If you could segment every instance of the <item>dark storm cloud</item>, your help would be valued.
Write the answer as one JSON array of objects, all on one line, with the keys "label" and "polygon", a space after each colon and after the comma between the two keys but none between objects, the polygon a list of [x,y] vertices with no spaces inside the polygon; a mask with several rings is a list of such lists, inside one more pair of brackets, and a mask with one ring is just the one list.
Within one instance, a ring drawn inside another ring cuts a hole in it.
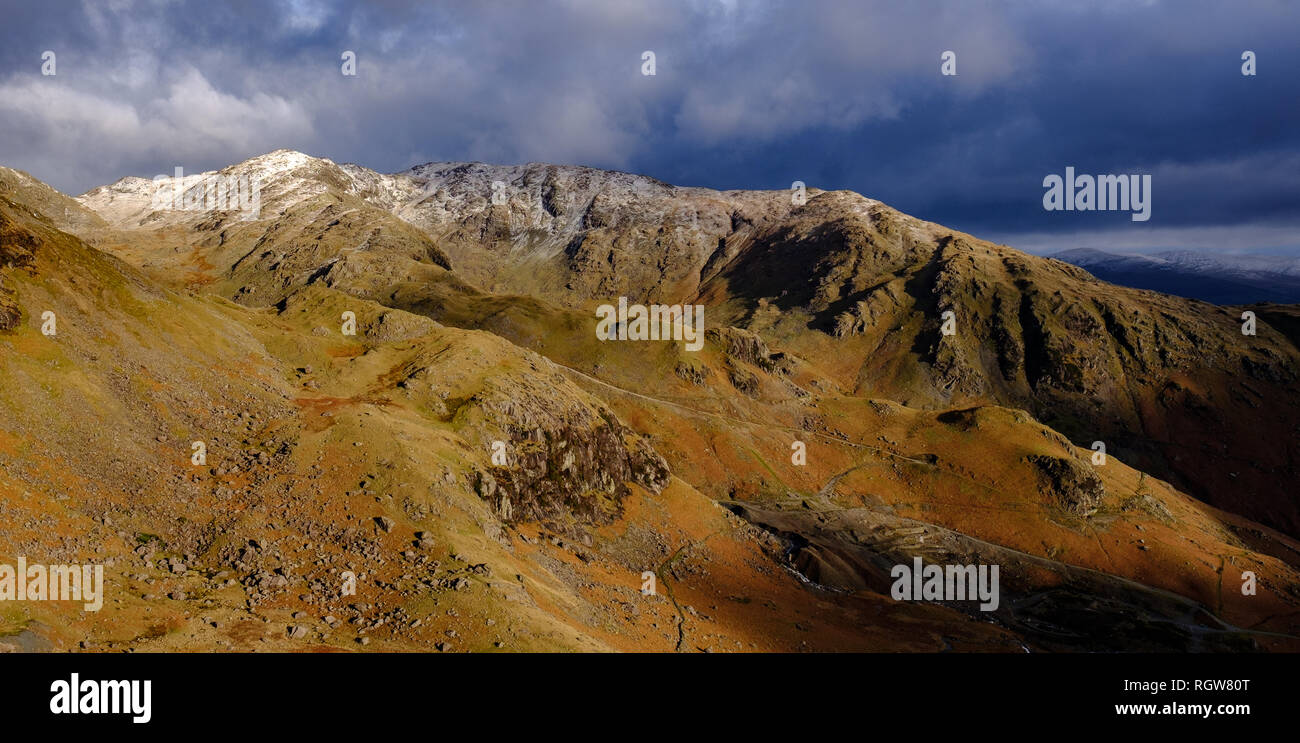
[{"label": "dark storm cloud", "polygon": [[[283,146],[391,172],[428,160],[551,161],[627,169],[677,183],[725,188],[784,188],[797,179],[821,188],[850,188],[924,218],[1040,251],[1073,246],[1285,248],[1300,217],[1300,137],[1296,133],[1300,88],[1296,5],[1266,2],[756,2],[704,0],[439,3],[395,2],[128,2],[34,3],[6,0],[0,32],[0,163],[21,168],[73,194],[122,176],[214,168]],[[1041,205],[1043,177],[1070,166],[1082,173],[1152,173],[1152,220],[1139,224],[1120,213],[1045,212]],[[1247,48],[1258,55],[1259,75],[1242,77],[1240,55]],[[943,50],[957,52],[957,77],[938,74]],[[343,50],[357,53],[358,76],[339,73]],[[39,74],[43,50],[57,53],[57,76]],[[641,75],[641,53],[656,53],[656,76]]]}]

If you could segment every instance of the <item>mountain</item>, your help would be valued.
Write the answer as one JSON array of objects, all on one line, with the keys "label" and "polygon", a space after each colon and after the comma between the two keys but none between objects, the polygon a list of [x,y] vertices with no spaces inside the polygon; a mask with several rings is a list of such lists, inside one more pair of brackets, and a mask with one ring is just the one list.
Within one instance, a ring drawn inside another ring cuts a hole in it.
[{"label": "mountain", "polygon": [[[101,247],[167,278],[252,306],[272,305],[297,288],[316,283],[461,327],[486,330],[610,382],[678,394],[660,382],[688,358],[665,359],[667,374],[634,373],[633,359],[603,364],[601,356],[623,351],[594,343],[586,318],[592,307],[626,296],[630,302],[705,303],[712,323],[753,332],[801,360],[831,388],[855,395],[871,394],[930,409],[988,402],[1025,409],[1084,447],[1101,440],[1112,453],[1210,503],[1300,535],[1300,504],[1286,484],[1300,469],[1300,447],[1296,443],[1298,348],[1266,322],[1252,339],[1241,336],[1239,314],[1192,301],[1112,286],[1060,261],[1034,257],[910,217],[855,193],[811,191],[800,206],[786,193],[678,188],[630,174],[551,165],[429,164],[390,176],[282,150],[220,171],[230,177],[259,177],[264,183],[262,220],[242,221],[230,214],[150,210],[153,183],[135,179],[92,191],[79,200],[112,222],[116,231],[80,233]],[[954,311],[955,335],[939,333],[944,311]],[[1250,441],[1267,433],[1245,453],[1221,442]]]},{"label": "mountain", "polygon": [[[683,189],[631,174],[555,165],[429,164],[391,175],[280,150],[215,173],[261,184],[258,212],[156,209],[155,182],[129,178],[84,194],[74,205],[0,170],[0,231],[10,319],[0,333],[0,494],[13,531],[0,537],[0,554],[115,559],[113,604],[97,617],[45,603],[2,624],[57,648],[85,636],[91,649],[211,649],[964,650],[1222,650],[1299,648],[1300,518],[1287,484],[1296,464],[1295,324],[1292,307],[1261,306],[1257,336],[1242,336],[1234,313],[1199,302],[1111,286],[1064,262],[1034,257],[914,218],[854,193],[810,190],[805,204],[782,192]],[[991,614],[961,602],[894,601],[890,569],[918,557],[934,563],[1000,565],[1003,600]],[[599,341],[593,308],[619,300],[705,306],[705,344]],[[339,595],[342,571],[358,575],[357,596]],[[208,464],[191,465],[192,441],[208,442]],[[40,334],[45,309],[60,317],[57,336]],[[1260,576],[1257,594],[1237,590],[1244,572]],[[357,335],[343,334],[344,312],[355,313]],[[1099,439],[1108,445],[1104,464],[1089,449]]]},{"label": "mountain", "polygon": [[1052,254],[1053,258],[1084,268],[1097,277],[1116,284],[1197,299],[1221,305],[1243,305],[1257,302],[1300,303],[1300,257],[1216,254],[1192,251],[1165,251],[1141,255],[1125,255],[1090,249],[1072,249]]}]

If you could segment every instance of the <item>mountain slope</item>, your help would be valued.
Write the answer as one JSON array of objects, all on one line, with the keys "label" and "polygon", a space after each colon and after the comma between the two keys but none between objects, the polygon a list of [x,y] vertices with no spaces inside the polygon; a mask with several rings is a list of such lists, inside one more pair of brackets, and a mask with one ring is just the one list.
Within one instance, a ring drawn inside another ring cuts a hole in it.
[{"label": "mountain slope", "polygon": [[[883,207],[866,217],[850,212],[854,195],[825,194],[810,200],[808,220],[749,248],[705,287],[704,298],[721,306],[721,319],[763,334],[803,358],[836,359],[835,376],[859,391],[929,406],[990,400],[1027,410],[1084,446],[1102,440],[1113,454],[1220,506],[1297,534],[1300,510],[1286,483],[1300,464],[1295,434],[1300,402],[1295,382],[1300,353],[1287,337],[1263,321],[1256,336],[1242,336],[1239,313],[1193,301],[1108,285],[1065,263],[1030,256],[933,225],[919,225]],[[953,335],[942,333],[945,311],[952,311]],[[783,296],[771,277],[781,277]]]},{"label": "mountain slope", "polygon": [[[1271,404],[1251,411],[1257,426],[1295,426],[1286,374],[1296,352],[1277,312],[1261,313],[1261,335],[1239,342],[1233,318],[1203,304],[1111,287],[1066,264],[1028,256],[912,218],[850,192],[814,192],[798,207],[784,193],[681,190],[623,174],[550,166],[429,166],[391,177],[281,151],[226,169],[265,176],[261,215],[150,210],[151,183],[125,181],[84,196],[111,224],[80,230],[84,238],[140,267],[121,271],[169,299],[157,311],[187,316],[185,301],[221,311],[211,325],[251,339],[248,353],[192,351],[220,371],[228,359],[259,358],[273,396],[242,409],[276,432],[265,444],[267,479],[227,485],[252,524],[267,524],[280,550],[300,540],[327,552],[332,539],[372,533],[381,550],[344,540],[341,550],[373,556],[383,611],[320,603],[320,573],[311,572],[308,608],[347,613],[391,647],[428,647],[454,630],[473,648],[487,647],[496,634],[429,611],[429,600],[515,627],[511,646],[652,649],[1114,649],[1189,650],[1293,647],[1300,607],[1300,544],[1263,524],[1285,526],[1294,504],[1282,492],[1291,439],[1273,435],[1259,452],[1232,439],[1201,449],[1223,431],[1245,431],[1238,395],[1254,393]],[[1003,567],[1004,606],[992,617],[958,605],[895,602],[888,597],[888,567],[918,556],[940,563],[996,562]],[[709,327],[704,347],[598,341],[590,306],[616,297],[704,303]],[[211,570],[239,576],[233,598],[313,615],[283,590],[275,566],[239,536],[204,554]],[[36,339],[27,275],[14,263],[21,333]],[[1256,467],[1236,472],[1241,488],[1219,489],[1216,468],[1236,458]],[[1165,481],[1161,467],[1232,511],[1206,506]],[[492,180],[522,186],[515,203],[491,204]],[[330,627],[308,635],[332,648],[356,639]],[[1257,596],[1235,590],[1240,570],[1262,575]],[[645,597],[638,590],[647,569],[671,594]],[[338,320],[346,310],[357,314],[359,336],[341,336]],[[416,530],[451,548],[429,560]],[[170,334],[166,341],[190,350],[208,334]],[[1110,459],[1095,466],[1088,443],[1105,439]],[[211,518],[206,501],[184,514],[188,523]],[[956,333],[942,334],[943,311],[951,309]],[[491,461],[495,441],[505,443],[506,464]],[[533,226],[493,237],[491,225]],[[13,389],[38,389],[34,371]],[[806,446],[807,462],[791,461],[796,443]],[[206,631],[177,645],[215,642]],[[696,214],[679,227],[672,213]]]},{"label": "mountain slope", "polygon": [[[9,526],[0,535],[0,558],[47,564],[84,563],[105,565],[105,608],[87,613],[75,602],[6,602],[0,609],[0,648],[119,650],[487,650],[936,649],[940,632],[964,649],[1013,649],[1013,636],[940,607],[907,606],[873,622],[887,598],[810,592],[778,563],[772,541],[671,475],[661,458],[610,409],[544,359],[489,334],[451,328],[315,285],[291,293],[278,306],[253,309],[158,284],[140,272],[60,231],[32,206],[0,196],[1,276],[15,319],[0,331],[0,512]],[[358,335],[339,332],[343,311],[356,313]],[[660,592],[641,595],[645,571],[659,574]],[[508,467],[490,460],[496,440],[507,442]],[[53,335],[41,333],[45,311],[58,318]],[[206,462],[194,464],[194,441],[204,442]],[[344,570],[356,576],[356,595],[345,592]],[[678,601],[709,608],[687,614]]]}]

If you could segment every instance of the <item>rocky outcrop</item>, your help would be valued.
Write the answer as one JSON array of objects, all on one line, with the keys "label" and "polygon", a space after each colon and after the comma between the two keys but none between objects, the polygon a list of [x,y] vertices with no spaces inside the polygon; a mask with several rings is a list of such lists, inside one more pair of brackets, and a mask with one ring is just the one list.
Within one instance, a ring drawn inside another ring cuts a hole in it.
[{"label": "rocky outcrop", "polygon": [[1077,516],[1088,516],[1095,512],[1102,502],[1106,494],[1104,486],[1097,474],[1077,460],[1047,455],[1032,455],[1026,458],[1037,470],[1042,492],[1052,498],[1058,506]]},{"label": "rocky outcrop", "polygon": [[4,276],[0,273],[0,332],[12,331],[21,321],[22,315],[12,289],[6,285]]},{"label": "rocky outcrop", "polygon": [[525,415],[521,422],[506,424],[511,437],[506,446],[507,466],[495,466],[477,473],[475,487],[480,496],[490,503],[504,521],[536,521],[564,530],[606,523],[622,513],[622,500],[628,495],[631,482],[657,494],[669,481],[668,464],[646,443],[614,419],[596,421],[579,416],[571,420],[551,419],[543,426],[538,417]]},{"label": "rocky outcrop", "polygon": [[[0,196],[0,269],[22,268],[29,267],[34,261],[36,253],[44,242],[28,225],[20,224],[14,212],[26,211],[24,208]],[[30,215],[34,219],[36,215]]]},{"label": "rocky outcrop", "polygon": [[755,333],[734,327],[709,329],[706,333],[706,338],[713,343],[731,359],[746,363],[773,374],[789,374],[793,367],[793,360],[785,353],[772,351],[761,337]]},{"label": "rocky outcrop", "polygon": [[28,227],[18,222],[14,215],[15,211],[23,208],[0,196],[0,332],[12,331],[21,322],[22,316],[13,288],[5,275],[15,270],[29,269],[35,259],[35,255],[42,245],[42,239]]}]

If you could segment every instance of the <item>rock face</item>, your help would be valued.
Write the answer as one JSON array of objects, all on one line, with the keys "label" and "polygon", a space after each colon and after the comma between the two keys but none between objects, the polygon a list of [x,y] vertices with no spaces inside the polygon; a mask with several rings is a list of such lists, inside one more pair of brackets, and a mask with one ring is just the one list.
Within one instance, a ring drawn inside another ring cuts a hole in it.
[{"label": "rock face", "polygon": [[742,361],[770,373],[788,374],[794,362],[785,353],[773,352],[759,335],[739,328],[727,327],[708,330],[705,337],[719,346],[729,359]]}]

